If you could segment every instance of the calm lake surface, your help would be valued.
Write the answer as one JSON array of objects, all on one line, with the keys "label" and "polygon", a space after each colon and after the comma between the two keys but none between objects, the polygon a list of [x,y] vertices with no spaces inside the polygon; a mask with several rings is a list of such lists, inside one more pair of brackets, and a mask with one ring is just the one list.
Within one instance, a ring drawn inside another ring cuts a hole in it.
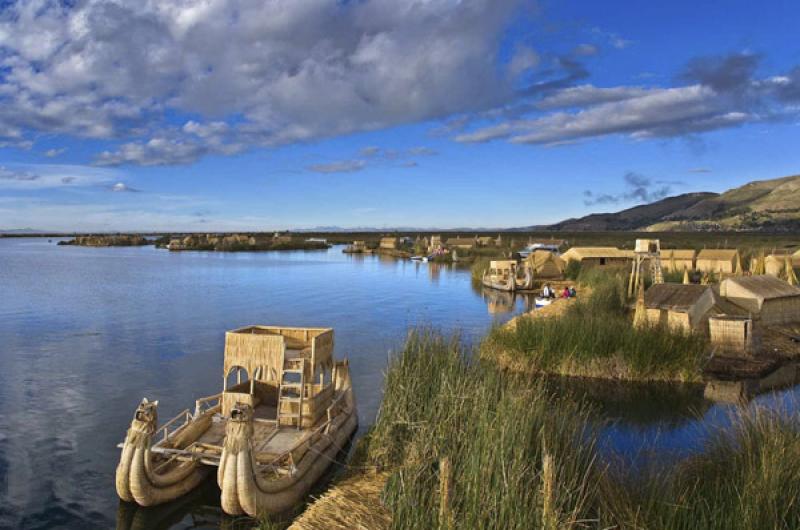
[{"label": "calm lake surface", "polygon": [[[426,325],[448,332],[458,329],[467,340],[477,339],[492,325],[526,309],[528,300],[478,291],[471,284],[469,270],[368,256],[347,256],[337,246],[328,251],[248,253],[170,252],[149,247],[111,248],[60,247],[44,238],[0,238],[0,528],[212,528],[237,526],[218,509],[218,493],[213,481],[186,501],[148,511],[119,504],[113,487],[118,448],[141,397],[160,399],[159,416],[165,419],[194,404],[194,399],[221,390],[224,331],[249,324],[334,327],[336,335],[336,354],[350,359],[362,430],[373,422],[380,400],[383,373],[390,351],[398,349],[410,325]],[[697,387],[563,384],[554,387],[578,392],[596,405],[599,418],[614,421],[603,432],[603,449],[635,459],[652,452],[682,456],[701,449],[703,440],[717,425],[725,425],[729,407],[706,402]],[[763,403],[790,403],[798,394],[797,389],[758,398]]]}]

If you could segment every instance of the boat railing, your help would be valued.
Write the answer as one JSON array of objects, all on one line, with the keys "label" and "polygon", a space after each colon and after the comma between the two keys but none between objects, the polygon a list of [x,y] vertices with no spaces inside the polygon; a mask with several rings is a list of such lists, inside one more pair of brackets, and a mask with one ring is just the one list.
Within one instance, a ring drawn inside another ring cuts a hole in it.
[{"label": "boat railing", "polygon": [[[159,443],[165,443],[168,437],[182,427],[189,423],[193,418],[191,411],[187,408],[179,413],[160,427],[155,430],[154,437],[161,435],[162,439]],[[181,424],[176,425],[180,420],[184,420]]]},{"label": "boat railing", "polygon": [[196,400],[194,415],[195,419],[208,410],[218,406],[221,404],[221,399],[222,393],[218,393],[211,396],[201,398]]},{"label": "boat railing", "polygon": [[274,469],[281,466],[284,461],[293,471],[295,466],[294,457],[295,452],[305,444],[310,448],[319,438],[321,434],[327,435],[331,425],[335,417],[334,410],[346,396],[346,392],[342,392],[327,408],[327,420],[317,427],[306,436],[301,439],[287,450],[272,460],[268,465]]}]

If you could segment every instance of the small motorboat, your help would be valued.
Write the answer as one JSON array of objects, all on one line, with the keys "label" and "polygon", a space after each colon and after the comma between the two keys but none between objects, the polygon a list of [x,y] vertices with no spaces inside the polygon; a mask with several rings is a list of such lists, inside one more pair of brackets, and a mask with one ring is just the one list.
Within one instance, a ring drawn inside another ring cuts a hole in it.
[{"label": "small motorboat", "polygon": [[[333,330],[328,328],[289,328],[265,326],[250,326],[226,332],[225,343],[223,392],[196,400],[193,413],[188,408],[162,425],[158,425],[158,401],[143,400],[137,408],[124,442],[120,446],[122,453],[116,472],[116,490],[121,499],[143,506],[157,505],[173,500],[197,488],[214,467],[221,492],[221,508],[230,515],[246,514],[254,517],[266,513],[279,513],[293,508],[325,472],[351,437],[357,426],[357,416],[348,362],[333,360]],[[235,383],[227,384],[235,374]]]},{"label": "small motorboat", "polygon": [[535,297],[535,307],[539,308],[551,305],[552,304],[554,300],[550,298],[539,297]]},{"label": "small motorboat", "polygon": [[426,262],[427,260],[427,258],[422,256],[412,256],[410,259],[415,262]]}]

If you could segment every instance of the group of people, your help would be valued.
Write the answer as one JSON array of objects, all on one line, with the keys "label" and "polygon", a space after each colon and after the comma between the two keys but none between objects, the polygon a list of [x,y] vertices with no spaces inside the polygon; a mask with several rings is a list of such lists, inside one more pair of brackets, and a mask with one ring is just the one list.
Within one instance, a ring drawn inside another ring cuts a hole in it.
[{"label": "group of people", "polygon": [[560,294],[553,288],[549,284],[545,284],[542,291],[542,297],[554,299],[555,298],[571,298],[576,297],[577,293],[573,286],[565,286]]}]

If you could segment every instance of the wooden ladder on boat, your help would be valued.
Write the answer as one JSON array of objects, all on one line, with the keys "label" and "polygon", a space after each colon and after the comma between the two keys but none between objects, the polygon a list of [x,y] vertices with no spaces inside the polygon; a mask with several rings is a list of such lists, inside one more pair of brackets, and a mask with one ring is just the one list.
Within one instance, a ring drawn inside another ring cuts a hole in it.
[{"label": "wooden ladder on boat", "polygon": [[[305,383],[304,379],[306,359],[303,357],[285,358],[279,386],[278,405],[278,425],[288,424],[291,425],[296,425],[299,430],[302,426],[302,413]],[[286,376],[290,374],[300,374],[300,381],[288,381]],[[296,409],[293,407],[296,403]]]}]

